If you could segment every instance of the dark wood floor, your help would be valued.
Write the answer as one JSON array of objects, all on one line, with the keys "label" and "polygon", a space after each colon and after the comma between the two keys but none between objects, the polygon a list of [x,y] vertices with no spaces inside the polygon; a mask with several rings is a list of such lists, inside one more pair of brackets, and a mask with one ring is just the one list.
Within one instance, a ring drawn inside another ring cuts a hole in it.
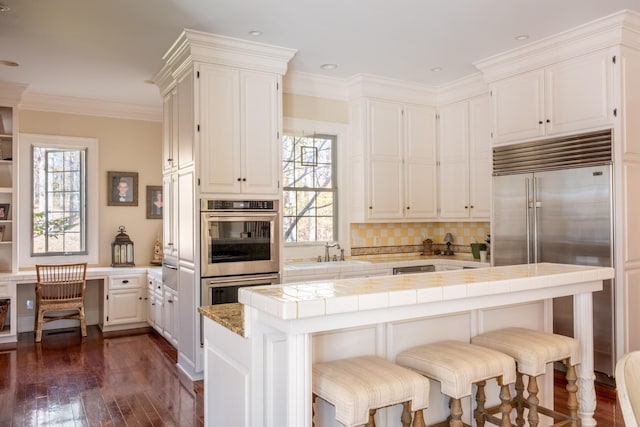
[{"label": "dark wood floor", "polygon": [[44,336],[41,344],[34,344],[34,333],[20,334],[18,344],[11,349],[0,348],[0,426],[203,426],[202,396],[197,397],[192,383],[181,384],[175,364],[177,356],[176,351],[162,338],[153,332],[134,335],[105,337],[94,327],[88,327],[88,338],[82,340],[78,328]]},{"label": "dark wood floor", "polygon": [[[154,332],[105,337],[94,327],[88,327],[88,338],[82,340],[78,328],[45,335],[41,344],[35,344],[33,333],[20,334],[18,344],[0,348],[0,427],[21,426],[203,426],[202,384],[180,381],[176,365],[176,350]],[[595,416],[599,427],[624,427],[614,388],[597,386],[598,411]],[[556,407],[562,411],[565,395],[563,375],[557,373],[555,384]]]}]

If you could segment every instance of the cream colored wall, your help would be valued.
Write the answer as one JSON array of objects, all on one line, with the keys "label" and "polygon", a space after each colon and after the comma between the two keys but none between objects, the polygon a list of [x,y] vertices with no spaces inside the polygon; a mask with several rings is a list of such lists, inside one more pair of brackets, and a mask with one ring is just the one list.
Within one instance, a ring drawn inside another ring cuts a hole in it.
[{"label": "cream colored wall", "polygon": [[[153,253],[153,245],[157,236],[162,237],[162,221],[158,219],[146,219],[146,185],[162,185],[162,123],[153,122],[35,111],[20,110],[20,132],[28,133],[96,138],[98,141],[99,155],[99,265],[106,266],[111,264],[110,247],[120,225],[124,225],[134,244],[135,265],[148,265]],[[138,172],[138,207],[107,206],[107,171]]]},{"label": "cream colored wall", "polygon": [[299,95],[287,94],[285,93],[283,99],[283,112],[285,117],[313,120],[316,121],[338,123],[349,123],[349,104],[343,101]]}]

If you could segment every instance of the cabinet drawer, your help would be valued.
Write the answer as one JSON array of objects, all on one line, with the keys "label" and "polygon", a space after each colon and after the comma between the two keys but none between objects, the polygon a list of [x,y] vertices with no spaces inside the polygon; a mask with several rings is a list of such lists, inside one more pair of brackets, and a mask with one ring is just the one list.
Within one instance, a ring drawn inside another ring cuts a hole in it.
[{"label": "cabinet drawer", "polygon": [[109,289],[122,288],[143,287],[145,282],[143,275],[131,275],[127,276],[115,276],[109,278]]}]

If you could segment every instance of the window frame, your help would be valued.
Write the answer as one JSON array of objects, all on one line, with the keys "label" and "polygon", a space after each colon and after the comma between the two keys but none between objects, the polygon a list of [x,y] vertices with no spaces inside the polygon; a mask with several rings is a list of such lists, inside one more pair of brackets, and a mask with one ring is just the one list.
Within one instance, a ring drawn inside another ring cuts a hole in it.
[{"label": "window frame", "polygon": [[[331,166],[332,174],[331,179],[332,185],[330,188],[312,187],[288,187],[283,184],[282,189],[283,195],[285,191],[304,192],[324,192],[333,194],[332,219],[333,231],[332,229],[333,239],[330,241],[338,241],[340,236],[339,221],[339,209],[340,203],[339,198],[340,190],[338,184],[340,178],[340,174],[337,166],[338,152],[338,136],[334,134],[321,133],[317,133],[312,136],[297,134],[293,132],[284,132],[283,137],[287,136],[294,137],[304,137],[318,139],[331,140]],[[327,242],[327,240],[319,240],[299,242],[287,242],[284,238],[284,224],[283,225],[283,233],[282,237],[285,244],[314,244]],[[284,166],[284,159],[280,159],[281,171]],[[282,215],[284,221],[284,211]],[[314,216],[317,221],[318,216]]]},{"label": "window frame", "polygon": [[[339,243],[341,247],[345,249],[345,255],[350,255],[349,223],[347,202],[350,189],[346,185],[349,181],[349,172],[346,168],[349,153],[347,139],[349,128],[347,124],[312,120],[288,117],[284,117],[283,124],[284,133],[291,135],[299,135],[312,133],[336,136],[336,163],[335,168],[337,179],[335,186],[339,189],[336,202],[337,208],[337,236],[334,236],[334,241],[329,243]],[[296,258],[316,258],[319,254],[318,249],[324,247],[326,241],[304,242],[286,242],[283,238],[284,254],[284,259]],[[280,158],[280,172],[282,175],[282,159]],[[282,233],[281,239],[284,237],[284,227],[281,227]],[[283,146],[279,145],[280,157]]]},{"label": "window frame", "polygon": [[[38,134],[19,134],[19,155],[18,159],[19,165],[18,188],[25,190],[18,192],[18,206],[22,219],[18,225],[18,236],[29,236],[29,239],[18,239],[18,268],[32,267],[39,263],[67,263],[86,262],[90,264],[98,264],[99,256],[99,241],[98,168],[98,141],[94,138],[87,138]],[[76,253],[68,255],[60,254],[42,254],[32,255],[32,239],[33,235],[32,222],[33,180],[32,150],[33,145],[43,147],[86,150],[85,169],[86,189],[85,187],[86,253]]]}]

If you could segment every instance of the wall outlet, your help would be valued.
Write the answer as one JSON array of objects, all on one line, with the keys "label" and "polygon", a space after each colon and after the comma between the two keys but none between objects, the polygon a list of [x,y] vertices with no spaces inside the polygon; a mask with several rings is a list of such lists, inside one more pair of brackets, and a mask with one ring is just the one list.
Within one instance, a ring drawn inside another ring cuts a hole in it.
[{"label": "wall outlet", "polygon": [[29,298],[26,302],[26,309],[29,310],[33,310],[34,308],[34,301],[30,299]]}]

